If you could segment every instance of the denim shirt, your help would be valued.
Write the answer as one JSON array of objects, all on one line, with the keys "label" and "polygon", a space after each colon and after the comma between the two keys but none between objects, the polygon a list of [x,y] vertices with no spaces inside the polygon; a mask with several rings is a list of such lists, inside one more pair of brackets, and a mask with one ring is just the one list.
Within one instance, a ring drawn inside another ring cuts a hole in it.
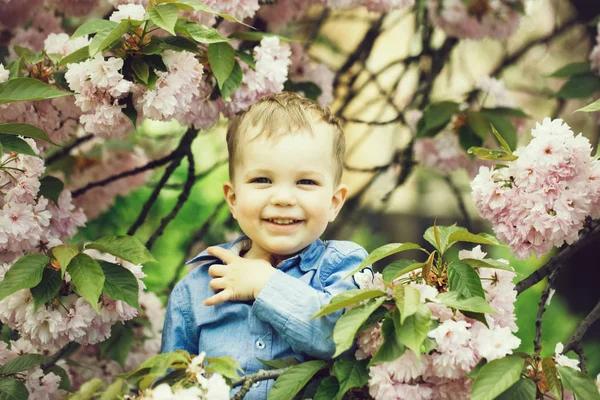
[{"label": "denim shirt", "polygon": [[[205,252],[201,253],[187,263],[205,262],[183,278],[175,287],[169,299],[162,338],[161,353],[182,349],[194,355],[204,351],[208,357],[229,356],[237,360],[247,375],[268,368],[257,359],[269,360],[293,357],[302,362],[312,359],[330,359],[336,351],[331,335],[336,321],[342,315],[342,310],[312,320],[308,319],[313,315],[334,296],[344,291],[357,288],[353,278],[343,279],[365,259],[367,252],[357,244],[346,241],[324,241],[317,239],[302,252],[281,262],[255,301],[229,301],[212,306],[203,306],[203,300],[215,294],[209,286],[208,266],[221,261]],[[272,388],[274,380],[256,382],[244,399],[266,399],[268,391]],[[237,254],[250,247],[251,242],[245,235],[232,242],[220,246]]]}]

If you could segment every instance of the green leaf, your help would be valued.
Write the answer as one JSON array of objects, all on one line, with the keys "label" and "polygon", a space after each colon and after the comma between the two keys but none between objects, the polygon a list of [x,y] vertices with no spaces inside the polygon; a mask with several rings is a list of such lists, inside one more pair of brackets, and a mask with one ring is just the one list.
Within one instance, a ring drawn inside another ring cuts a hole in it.
[{"label": "green leaf", "polygon": [[131,65],[134,73],[137,79],[141,82],[147,85],[148,84],[149,72],[149,68],[148,64],[143,61],[142,59],[137,58],[133,60]]},{"label": "green leaf", "polygon": [[173,35],[176,35],[174,28],[178,18],[179,9],[173,4],[165,3],[148,9],[148,13],[150,18],[156,25],[165,30]]},{"label": "green leaf", "polygon": [[591,96],[596,92],[600,90],[600,78],[593,72],[584,73],[572,76],[570,78],[555,95],[555,97],[568,99],[571,98],[586,98]]},{"label": "green leaf", "polygon": [[286,42],[290,43],[295,42],[302,42],[298,40],[294,40],[282,36],[267,32],[258,31],[243,31],[235,32],[230,35],[231,38],[246,41],[260,41],[266,37],[278,37],[281,42]]},{"label": "green leaf", "polygon": [[383,343],[369,362],[369,366],[382,362],[389,361],[393,361],[400,357],[405,351],[405,346],[400,343],[394,327],[394,322],[392,318],[385,318],[383,322],[381,329],[383,339]]},{"label": "green leaf", "polygon": [[101,19],[99,20],[93,20],[85,22],[84,24],[78,27],[71,37],[72,38],[76,38],[82,36],[99,32],[105,30],[112,30],[119,24],[115,22],[108,20]]},{"label": "green leaf", "polygon": [[[227,43],[219,42],[221,43],[211,43],[208,47],[208,58],[210,65],[210,67],[217,80],[220,89],[222,90],[224,84],[234,69],[235,59],[235,51],[231,45]],[[228,97],[227,95],[222,97]]]},{"label": "green leaf", "polygon": [[191,359],[190,355],[185,351],[181,350],[177,350],[173,352],[160,354],[151,357],[145,361],[137,368],[121,376],[125,379],[129,379],[133,377],[139,378],[142,375],[149,375],[158,377],[166,374],[167,370],[173,368],[173,369],[186,368]]},{"label": "green leaf", "polygon": [[68,398],[71,400],[91,400],[94,396],[97,391],[104,386],[104,381],[98,378],[94,378],[89,381],[84,383],[76,394]]},{"label": "green leaf", "polygon": [[3,147],[3,151],[14,152],[31,156],[39,157],[31,147],[26,141],[18,137],[10,135],[6,135],[0,134],[0,145]]},{"label": "green leaf", "polygon": [[459,143],[462,149],[466,151],[472,147],[477,147],[482,145],[483,141],[479,135],[467,124],[461,126],[458,130],[458,135]]},{"label": "green leaf", "polygon": [[420,348],[424,341],[430,329],[431,321],[431,313],[428,307],[423,304],[420,304],[416,313],[406,318],[403,324],[400,320],[400,313],[398,312],[393,313],[394,324],[398,341],[403,345],[413,351],[418,359],[420,356]]},{"label": "green leaf", "polygon": [[117,26],[111,29],[103,30],[97,33],[92,40],[89,45],[89,51],[90,57],[94,57],[97,54],[102,52],[109,47],[131,29],[131,20],[125,19],[120,22]]},{"label": "green leaf", "polygon": [[160,47],[165,50],[170,50],[181,51],[183,50],[195,53],[199,52],[196,42],[186,37],[182,36],[167,36],[160,39]]},{"label": "green leaf", "polygon": [[336,377],[339,383],[340,390],[335,397],[335,400],[341,400],[347,391],[353,388],[361,387],[367,384],[369,378],[369,374],[367,368],[367,360],[356,360],[353,358],[348,358],[344,357],[335,361],[333,365],[333,373]]},{"label": "green leaf", "polygon": [[[202,2],[198,0],[179,0],[174,4],[180,8],[189,10],[190,8],[196,11],[200,11],[212,14],[223,18],[224,19],[241,24],[247,27],[252,28],[250,25],[246,24],[232,16],[228,14],[218,12],[213,9]],[[189,6],[184,8],[183,6]]]},{"label": "green leaf", "polygon": [[[504,117],[493,114],[487,113],[485,115],[492,127],[491,128],[498,143],[503,147],[505,151],[510,152],[515,150],[517,146],[517,141],[518,139],[516,130],[514,126],[510,120]],[[495,128],[498,131],[494,132]],[[503,140],[499,139],[502,138]]]},{"label": "green leaf", "polygon": [[21,136],[38,139],[45,141],[52,144],[56,145],[47,135],[44,131],[37,127],[29,124],[23,123],[0,123],[0,134],[5,134],[10,135]]},{"label": "green leaf", "polygon": [[536,385],[531,379],[521,378],[514,384],[499,396],[495,399],[500,400],[536,400]]},{"label": "green leaf", "polygon": [[485,299],[485,295],[480,278],[476,271],[469,265],[461,262],[453,262],[448,268],[448,277],[450,286],[450,290],[456,292],[460,300],[461,297],[466,298],[477,296]]},{"label": "green leaf", "polygon": [[210,358],[208,360],[208,365],[206,368],[206,372],[213,372],[218,373],[227,378],[234,379],[239,379],[238,370],[243,373],[243,370],[239,364],[236,360],[228,356],[220,356],[222,357]]},{"label": "green leaf", "polygon": [[34,299],[34,311],[37,311],[40,305],[44,304],[56,297],[63,283],[60,272],[50,268],[44,268],[41,282],[36,286],[31,289],[31,293]]},{"label": "green leaf", "polygon": [[405,243],[393,243],[387,244],[376,249],[367,256],[356,269],[346,276],[344,279],[349,277],[360,271],[366,267],[382,259],[387,257],[404,251],[411,250],[423,250],[419,245],[412,243],[409,242]]},{"label": "green leaf", "polygon": [[423,115],[417,125],[417,138],[424,137],[433,137],[449,123],[453,115],[457,112],[459,107],[458,103],[447,101],[429,104],[424,110]]},{"label": "green leaf", "polygon": [[284,84],[284,91],[294,92],[303,94],[303,96],[317,102],[320,95],[321,97],[322,92],[321,88],[313,82],[309,81],[305,81],[293,82],[288,79]]},{"label": "green leaf", "polygon": [[18,78],[21,76],[21,71],[24,67],[24,62],[22,57],[21,57],[17,59],[8,64],[7,68],[9,71],[9,79],[13,79]]},{"label": "green leaf", "polygon": [[136,278],[131,271],[121,265],[103,261],[98,261],[101,267],[105,278],[103,292],[115,300],[121,300],[133,307],[139,310],[139,305],[138,301],[139,295],[139,286]]},{"label": "green leaf", "polygon": [[183,32],[196,41],[196,42],[208,44],[213,43],[227,42],[232,40],[223,36],[214,28],[210,27],[190,21],[186,21],[182,28],[183,28]]},{"label": "green leaf", "polygon": [[28,78],[15,78],[0,84],[0,104],[12,103],[17,102],[48,99],[72,95],[72,93],[60,91],[49,85],[39,80]]},{"label": "green leaf", "polygon": [[370,328],[381,321],[389,312],[389,311],[386,307],[382,306],[381,306],[373,312],[361,326],[358,331],[362,331]]},{"label": "green leaf", "polygon": [[40,186],[38,196],[43,196],[51,200],[58,206],[58,199],[64,187],[64,183],[59,179],[55,177],[47,175],[40,180]]},{"label": "green leaf", "polygon": [[54,364],[53,366],[45,369],[44,371],[46,374],[53,373],[61,378],[59,385],[59,389],[61,389],[69,392],[73,391],[68,373],[62,368]]},{"label": "green leaf", "polygon": [[333,312],[368,299],[384,296],[385,292],[378,290],[371,290],[353,289],[341,293],[333,297],[328,304],[324,306],[315,314],[310,318],[312,319],[326,315]]},{"label": "green leaf", "polygon": [[480,112],[470,111],[467,114],[467,118],[466,123],[472,130],[481,140],[485,140],[488,136],[490,131],[489,130],[489,123],[485,115]]},{"label": "green leaf", "polygon": [[68,265],[74,256],[80,253],[79,249],[75,246],[69,245],[62,245],[54,247],[51,251],[53,255],[58,261],[60,265],[61,271],[61,277],[64,277],[64,273],[66,270]]},{"label": "green leaf", "polygon": [[84,46],[61,59],[57,64],[57,66],[62,66],[67,65],[71,63],[79,63],[88,59],[89,57],[89,46]]},{"label": "green leaf", "polygon": [[0,300],[22,289],[26,289],[31,288],[39,284],[42,278],[44,268],[49,263],[50,258],[41,254],[26,254],[15,262],[6,273],[3,280],[0,283]]},{"label": "green leaf", "polygon": [[512,355],[504,358],[494,360],[489,362],[483,366],[474,381],[471,390],[471,400],[492,400],[504,392],[519,380],[524,365],[524,361],[521,357]]},{"label": "green leaf", "polygon": [[67,272],[71,275],[71,282],[75,287],[80,295],[89,302],[96,312],[98,312],[98,302],[100,294],[104,285],[105,279],[103,271],[100,265],[88,255],[84,253],[80,253],[71,260],[67,268]]},{"label": "green leaf", "polygon": [[562,386],[554,360],[550,357],[545,357],[547,358],[542,359],[542,369],[546,383],[549,389],[554,396],[558,400],[563,400],[563,390]]},{"label": "green leaf", "polygon": [[529,118],[531,117],[522,110],[518,108],[502,107],[497,107],[495,108],[483,108],[480,110],[486,114],[508,117],[523,118]]},{"label": "green leaf", "polygon": [[287,367],[298,364],[299,362],[296,358],[292,357],[287,357],[289,358],[270,360],[265,360],[258,358],[257,358],[261,363],[265,365],[271,369],[278,369]]},{"label": "green leaf", "polygon": [[560,68],[551,74],[550,77],[561,77],[561,78],[588,73],[591,71],[589,62],[573,62],[575,63],[570,63]]},{"label": "green leaf", "polygon": [[111,254],[117,257],[121,258],[134,264],[143,264],[150,261],[156,261],[146,248],[137,238],[130,236],[107,236],[86,245],[85,249],[94,249]]},{"label": "green leaf", "polygon": [[406,318],[410,316],[415,314],[418,310],[420,305],[420,291],[414,287],[406,285],[399,284],[394,287],[394,296],[398,309],[400,312],[400,321],[403,325],[406,319]]},{"label": "green leaf", "polygon": [[462,259],[461,262],[468,264],[475,268],[491,268],[504,270],[514,272],[514,268],[509,265],[497,260],[493,259],[474,259],[468,258],[466,259]]},{"label": "green leaf", "polygon": [[371,314],[385,301],[385,297],[379,297],[370,301],[357,307],[349,310],[339,318],[334,328],[333,335],[333,339],[336,346],[336,351],[333,357],[336,357],[343,352],[351,347],[355,336],[358,330]]},{"label": "green leaf", "polygon": [[337,380],[334,376],[328,376],[320,381],[317,391],[314,397],[314,400],[331,400],[336,396],[339,391],[339,384]]},{"label": "green leaf", "polygon": [[507,152],[503,150],[493,150],[485,148],[479,147],[470,147],[467,151],[468,154],[472,154],[479,158],[484,160],[507,161],[513,161],[519,158],[518,157]]},{"label": "green leaf", "polygon": [[256,64],[253,55],[240,50],[236,50],[235,55],[243,61],[251,68],[256,71]]},{"label": "green leaf", "polygon": [[384,268],[382,272],[382,276],[384,281],[390,283],[398,277],[422,267],[423,263],[418,262],[414,260],[398,260],[391,263]]},{"label": "green leaf", "polygon": [[0,374],[14,374],[19,372],[26,371],[34,367],[38,366],[47,361],[50,357],[46,357],[39,354],[24,354],[8,362],[0,368]]},{"label": "green leaf", "polygon": [[220,88],[222,98],[226,101],[229,101],[230,97],[237,89],[241,83],[243,78],[243,73],[239,63],[235,61],[233,69],[231,73],[227,79],[224,83],[222,88]]},{"label": "green leaf", "polygon": [[489,325],[486,318],[484,313],[479,313],[467,311],[462,310],[461,312],[465,317],[473,319],[479,321],[489,328]]},{"label": "green leaf", "polygon": [[576,110],[576,112],[593,112],[600,111],[600,100],[598,100],[586,106]]},{"label": "green leaf", "polygon": [[457,242],[466,242],[482,244],[501,245],[494,236],[485,233],[475,234],[470,233],[467,229],[453,225],[451,226],[437,226],[440,244],[438,245],[435,238],[434,227],[429,227],[426,231],[423,237],[437,249],[442,255],[452,246]]},{"label": "green leaf", "polygon": [[101,358],[106,356],[115,361],[125,370],[125,362],[134,344],[135,336],[132,328],[129,324],[125,324],[121,322],[118,322],[111,327],[111,334],[109,338],[99,344]]},{"label": "green leaf", "polygon": [[600,400],[600,394],[592,378],[580,372],[569,367],[557,366],[557,369],[564,387],[564,388],[573,392],[577,400]]},{"label": "green leaf", "polygon": [[296,365],[292,367],[277,378],[273,387],[269,392],[267,396],[267,400],[288,400],[293,398],[318,371],[324,368],[328,365],[325,361],[319,360],[314,360]]},{"label": "green leaf", "polygon": [[126,383],[123,379],[118,379],[108,386],[104,392],[100,397],[99,400],[110,400],[122,398],[122,394],[128,394],[129,389]]},{"label": "green leaf", "polygon": [[450,292],[440,293],[436,298],[440,303],[452,308],[454,308],[463,311],[469,311],[479,313],[497,314],[496,312],[484,298],[478,296],[467,298],[459,298],[458,293],[451,290]]},{"label": "green leaf", "polygon": [[0,378],[0,400],[23,400],[28,399],[29,393],[23,382],[19,380],[13,378],[7,377],[9,378]]}]

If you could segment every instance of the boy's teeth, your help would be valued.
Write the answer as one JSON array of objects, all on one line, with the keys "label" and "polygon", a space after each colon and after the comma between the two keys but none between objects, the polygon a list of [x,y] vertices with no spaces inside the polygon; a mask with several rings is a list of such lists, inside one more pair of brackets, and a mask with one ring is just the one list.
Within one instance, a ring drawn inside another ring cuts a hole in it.
[{"label": "boy's teeth", "polygon": [[297,222],[296,220],[290,219],[271,219],[268,221],[273,222],[279,224],[291,224]]}]

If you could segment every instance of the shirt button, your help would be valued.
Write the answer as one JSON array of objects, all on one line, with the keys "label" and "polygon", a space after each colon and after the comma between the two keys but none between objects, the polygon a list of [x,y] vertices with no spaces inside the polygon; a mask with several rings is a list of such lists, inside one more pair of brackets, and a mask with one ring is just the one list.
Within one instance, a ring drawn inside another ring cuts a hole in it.
[{"label": "shirt button", "polygon": [[259,386],[260,385],[260,381],[255,382],[252,386],[253,387],[255,388]]},{"label": "shirt button", "polygon": [[260,339],[256,341],[256,345],[255,343],[257,349],[261,349],[261,350],[265,348],[265,343]]}]

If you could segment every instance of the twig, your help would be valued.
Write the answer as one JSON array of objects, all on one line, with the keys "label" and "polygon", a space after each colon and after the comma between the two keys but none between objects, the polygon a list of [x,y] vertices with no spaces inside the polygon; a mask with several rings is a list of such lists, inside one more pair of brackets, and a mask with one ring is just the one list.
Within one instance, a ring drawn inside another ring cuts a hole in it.
[{"label": "twig", "polygon": [[538,359],[541,349],[541,343],[540,345],[542,330],[542,321],[544,312],[546,308],[546,304],[551,292],[552,286],[562,264],[560,264],[550,275],[546,286],[542,292],[539,304],[537,316],[535,323],[536,328],[536,332],[534,340],[534,356]]},{"label": "twig", "polygon": [[72,143],[65,147],[48,157],[45,161],[46,166],[50,165],[60,159],[68,155],[71,150],[86,142],[93,138],[94,135],[90,134],[89,135],[78,138]]},{"label": "twig", "polygon": [[454,183],[449,175],[445,175],[444,178],[447,183],[451,189],[458,203],[459,208],[464,220],[465,226],[469,232],[472,232],[472,225],[471,220],[466,207],[462,194],[456,184]]},{"label": "twig", "polygon": [[358,119],[348,118],[342,115],[338,117],[348,123],[356,123],[368,125],[377,125],[381,126],[383,125],[387,125],[399,122],[404,122],[404,114],[400,111],[397,116],[394,118],[390,120],[384,121],[367,121]]},{"label": "twig", "polygon": [[576,253],[588,245],[594,243],[600,238],[600,223],[592,221],[592,226],[596,225],[592,230],[581,232],[579,240],[570,245],[566,246],[563,250],[553,257],[543,266],[519,282],[517,284],[515,288],[518,294],[541,281],[546,276],[549,274],[563,263],[571,258]]},{"label": "twig", "polygon": [[[574,334],[570,337],[564,347],[563,354],[565,354],[571,350],[575,351],[580,357],[580,360],[586,361],[583,356],[583,349],[581,343],[582,338],[583,338],[587,331],[594,323],[600,319],[600,300],[598,303],[592,310],[580,323],[577,329]],[[585,363],[583,362],[581,367],[583,371]],[[578,352],[578,346],[581,349]]]},{"label": "twig", "polygon": [[191,148],[188,148],[187,156],[188,160],[188,175],[183,189],[175,205],[170,213],[162,219],[160,225],[147,241],[146,248],[151,249],[156,239],[161,236],[167,226],[176,216],[189,196],[193,186],[196,181],[195,176],[195,160]]},{"label": "twig", "polygon": [[[194,177],[194,181],[197,182],[201,180],[211,173],[215,171],[220,166],[227,163],[229,159],[225,159],[217,162],[202,172],[198,174]],[[169,189],[182,189],[186,183],[165,184],[162,188]],[[148,186],[155,186],[155,184],[152,184]]]},{"label": "twig", "polygon": [[254,383],[259,381],[271,379],[276,379],[285,372],[292,367],[286,367],[284,368],[275,369],[269,370],[262,370],[262,369],[255,373],[244,376],[242,379],[233,382],[232,387],[242,386],[240,390],[235,394],[232,400],[242,400],[251,388]]},{"label": "twig", "polygon": [[55,365],[57,361],[64,357],[69,355],[80,347],[80,344],[74,342],[70,342],[64,346],[56,353],[46,362],[40,365],[40,367],[43,371]]},{"label": "twig", "polygon": [[376,166],[368,168],[362,168],[352,167],[346,164],[344,164],[344,169],[353,172],[377,172],[387,170],[393,163],[394,162],[390,162],[384,165]]},{"label": "twig", "polygon": [[196,136],[198,132],[192,128],[189,128],[185,134],[176,150],[171,154],[174,155],[172,162],[166,169],[160,181],[144,205],[137,219],[128,231],[126,235],[133,236],[137,230],[145,220],[148,214],[150,209],[156,200],[163,186],[165,185],[169,178],[178,166],[190,147],[192,142]]}]

